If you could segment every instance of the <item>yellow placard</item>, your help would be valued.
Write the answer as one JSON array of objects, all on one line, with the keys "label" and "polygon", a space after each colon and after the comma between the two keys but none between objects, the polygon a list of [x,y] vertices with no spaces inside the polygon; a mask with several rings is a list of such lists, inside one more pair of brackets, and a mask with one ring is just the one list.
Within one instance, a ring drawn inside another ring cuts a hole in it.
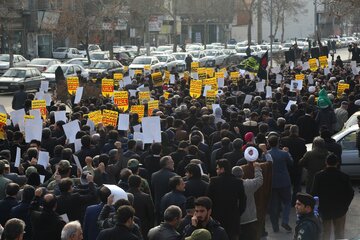
[{"label": "yellow placard", "polygon": [[295,80],[304,80],[305,79],[305,75],[303,74],[296,74],[295,76]]},{"label": "yellow placard", "polygon": [[106,78],[102,79],[102,95],[105,97],[111,97],[113,96],[114,88],[114,80],[112,79],[104,79]]},{"label": "yellow placard", "polygon": [[35,116],[31,115],[24,115],[24,120],[29,119],[35,119]]},{"label": "yellow placard", "polygon": [[130,107],[132,108],[131,109],[130,112],[133,113],[137,113],[139,117],[139,121],[141,122],[141,120],[144,116],[144,112],[145,110],[144,105],[134,105]]},{"label": "yellow placard", "polygon": [[151,66],[149,65],[145,65],[144,68],[145,71],[151,71]]},{"label": "yellow placard", "polygon": [[105,126],[110,125],[116,127],[118,118],[118,112],[116,111],[109,110],[105,109],[104,111],[103,109],[103,116],[102,121]]},{"label": "yellow placard", "polygon": [[308,64],[309,62],[309,66],[311,71],[316,71],[318,69],[317,62],[316,58],[311,58],[310,60],[309,58]]},{"label": "yellow placard", "polygon": [[2,124],[6,125],[7,119],[7,114],[4,113],[0,113],[0,124]]},{"label": "yellow placard", "polygon": [[164,94],[163,95],[166,100],[169,98],[170,93],[168,92],[164,92]]},{"label": "yellow placard", "polygon": [[211,90],[217,90],[218,88],[217,80],[214,76],[213,78],[210,78],[203,80],[203,86],[207,85],[211,85]]},{"label": "yellow placard", "polygon": [[149,91],[145,91],[143,92],[138,92],[138,96],[140,104],[144,103],[143,102],[143,100],[147,100],[148,103],[150,100],[150,93]]},{"label": "yellow placard", "polygon": [[143,71],[141,70],[135,70],[134,73],[135,76],[140,75],[144,74],[143,73]]},{"label": "yellow placard", "polygon": [[206,68],[198,68],[197,71],[198,75],[198,79],[201,80],[206,79],[207,77],[207,72]]},{"label": "yellow placard", "polygon": [[165,71],[164,74],[164,84],[169,84],[170,82],[170,75],[171,75],[169,71]]},{"label": "yellow placard", "polygon": [[197,72],[197,70],[199,67],[199,62],[191,62],[191,71],[193,72]]},{"label": "yellow placard", "polygon": [[183,77],[186,82],[186,85],[188,85],[190,77],[188,72],[184,72],[184,77]]},{"label": "yellow placard", "polygon": [[216,79],[223,78],[224,78],[224,72],[222,71],[218,72],[217,73],[216,71],[215,76]]},{"label": "yellow placard", "polygon": [[124,66],[124,72],[128,72],[129,68],[128,66]]},{"label": "yellow placard", "polygon": [[148,116],[152,116],[152,113],[154,109],[158,109],[159,107],[159,101],[157,100],[153,100],[155,101],[149,101],[148,104]]},{"label": "yellow placard", "polygon": [[153,85],[156,87],[162,86],[163,82],[162,76],[161,72],[156,72],[152,74],[151,74]]},{"label": "yellow placard", "polygon": [[190,87],[190,96],[193,98],[199,98],[201,96],[202,88],[202,80],[191,80]]},{"label": "yellow placard", "polygon": [[78,77],[67,77],[67,83],[68,93],[72,95],[75,95],[76,93],[76,91],[79,86],[79,81]]},{"label": "yellow placard", "polygon": [[91,112],[88,114],[88,118],[95,124],[101,123],[103,118],[101,110],[96,110],[98,111]]},{"label": "yellow placard", "polygon": [[116,79],[118,81],[123,79],[123,74],[121,73],[114,73],[113,77],[115,81]]},{"label": "yellow placard", "polygon": [[207,90],[206,95],[206,105],[209,107],[213,106],[211,105],[215,103],[216,97],[216,92],[218,91],[214,90]]},{"label": "yellow placard", "polygon": [[319,59],[320,66],[321,68],[325,68],[328,67],[328,61],[326,56],[320,56]]},{"label": "yellow placard", "polygon": [[41,114],[44,119],[46,119],[47,112],[46,107],[46,100],[32,100],[32,110],[37,109],[39,109]]},{"label": "yellow placard", "polygon": [[337,93],[337,97],[341,97],[341,96],[347,88],[348,90],[350,86],[351,85],[344,83],[340,83],[338,84]]},{"label": "yellow placard", "polygon": [[240,77],[240,73],[238,72],[231,72],[230,74],[230,78],[233,83],[237,84],[238,80],[239,82]]},{"label": "yellow placard", "polygon": [[214,72],[215,72],[213,68],[206,68],[207,73],[208,77],[212,78],[214,76]]},{"label": "yellow placard", "polygon": [[128,92],[126,91],[115,91],[114,94],[114,102],[117,106],[118,108],[123,110],[123,112],[127,111],[128,109],[129,102],[128,97]]}]

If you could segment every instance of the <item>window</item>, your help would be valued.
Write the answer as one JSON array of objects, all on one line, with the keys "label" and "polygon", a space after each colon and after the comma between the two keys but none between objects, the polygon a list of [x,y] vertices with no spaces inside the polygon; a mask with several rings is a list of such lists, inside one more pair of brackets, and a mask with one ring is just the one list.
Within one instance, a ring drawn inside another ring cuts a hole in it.
[{"label": "window", "polygon": [[31,72],[32,70],[32,75],[38,77],[36,76],[40,76],[41,75],[37,69],[32,69]]},{"label": "window", "polygon": [[356,132],[353,132],[349,134],[344,137],[341,141],[341,145],[343,150],[353,150],[357,149],[356,146]]},{"label": "window", "polygon": [[24,77],[28,78],[32,77],[32,74],[31,69],[28,69],[26,72],[26,76]]},{"label": "window", "polygon": [[70,66],[72,67],[69,67],[68,71],[68,75],[74,74],[74,67]]}]

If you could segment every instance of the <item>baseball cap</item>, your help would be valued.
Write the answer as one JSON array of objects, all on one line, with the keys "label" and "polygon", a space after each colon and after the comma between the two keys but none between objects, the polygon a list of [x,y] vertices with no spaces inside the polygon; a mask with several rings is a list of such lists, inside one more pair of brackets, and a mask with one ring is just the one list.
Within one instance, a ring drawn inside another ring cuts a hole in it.
[{"label": "baseball cap", "polygon": [[212,238],[210,232],[206,229],[196,229],[191,235],[191,236],[185,238],[185,240],[211,240]]},{"label": "baseball cap", "polygon": [[67,160],[61,160],[58,164],[58,169],[61,170],[66,170],[72,168],[72,167],[69,161]]},{"label": "baseball cap", "polygon": [[140,164],[138,160],[136,159],[130,159],[128,162],[127,167],[130,168],[136,168],[140,166]]}]

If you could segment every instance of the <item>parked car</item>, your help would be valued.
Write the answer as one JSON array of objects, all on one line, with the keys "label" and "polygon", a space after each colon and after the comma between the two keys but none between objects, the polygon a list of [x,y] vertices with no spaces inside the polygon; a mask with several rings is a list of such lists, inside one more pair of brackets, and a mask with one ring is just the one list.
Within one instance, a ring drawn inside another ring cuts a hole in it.
[{"label": "parked car", "polygon": [[149,65],[151,66],[151,70],[156,70],[154,69],[163,70],[163,66],[157,58],[153,56],[137,56],[129,66],[129,70],[144,70],[144,66]]},{"label": "parked car", "polygon": [[186,66],[186,64],[184,60],[178,60],[172,55],[155,55],[155,57],[157,57],[160,62],[164,64],[164,68],[165,66],[169,72],[170,71],[174,68],[179,72],[183,72],[185,70]]},{"label": "parked car", "polygon": [[94,52],[90,53],[90,59],[95,60],[111,60],[110,57],[110,55],[108,51],[100,51],[102,52],[98,51],[100,52]]},{"label": "parked car", "polygon": [[99,80],[108,76],[112,78],[114,73],[123,73],[124,71],[124,67],[119,61],[115,60],[100,60],[95,62],[90,65],[88,70],[90,79],[94,79],[95,78]]},{"label": "parked car", "polygon": [[114,56],[122,65],[129,66],[133,60],[136,56],[136,52],[131,50],[122,50],[124,51],[114,52]]},{"label": "parked car", "polygon": [[[102,51],[99,45],[95,44],[89,44],[88,46],[88,50],[89,54],[95,52]],[[87,56],[85,46],[82,44],[81,43],[78,47],[79,52],[85,57]]]},{"label": "parked car", "polygon": [[39,89],[40,85],[41,85],[41,81],[45,81],[45,77],[41,75],[41,73],[37,68],[33,67],[29,68],[25,67],[15,67],[7,70],[0,78],[0,91],[3,92],[14,92],[18,90],[20,85],[21,84],[25,85],[25,89],[28,90],[34,90]]},{"label": "parked car", "polygon": [[61,62],[59,60],[50,58],[35,58],[30,61],[30,63],[26,66],[31,67],[36,67],[40,72],[44,72],[46,69],[52,65],[57,64],[61,64]]},{"label": "parked car", "polygon": [[68,64],[76,64],[82,66],[84,68],[89,68],[90,64],[97,61],[98,60],[89,60],[91,61],[89,65],[88,58],[72,58],[74,59],[70,59],[63,63]]},{"label": "parked car", "polygon": [[199,58],[200,59],[202,58],[206,56],[205,55],[204,51],[189,51],[188,54],[189,52],[192,56],[193,61],[195,62],[199,62]]},{"label": "parked car", "polygon": [[350,116],[346,122],[344,124],[343,129],[345,129],[357,124],[358,122],[357,117],[360,115],[360,111],[358,111],[356,112]]},{"label": "parked car", "polygon": [[72,48],[62,47],[58,47],[60,48],[56,48],[53,52],[53,58],[59,59],[63,59],[78,58],[84,57],[85,56],[81,53],[79,51],[77,48]]},{"label": "parked car", "polygon": [[[10,67],[10,55],[8,54],[0,54],[0,75],[4,74]],[[29,60],[28,60],[21,55],[18,55],[14,54],[13,57],[13,67],[25,67],[29,64]]]},{"label": "parked car", "polygon": [[88,70],[85,69],[81,66],[77,64],[57,64],[49,67],[46,71],[42,73],[42,77],[43,76],[49,81],[49,85],[51,86],[55,84],[55,73],[56,69],[60,66],[62,69],[65,77],[76,76],[78,71],[81,71],[81,76],[87,80],[89,79],[89,75]]},{"label": "parked car", "polygon": [[199,59],[199,63],[200,67],[214,67],[218,65],[222,65],[223,62],[227,55],[221,50],[204,50],[205,56],[205,57]]},{"label": "parked car", "polygon": [[[342,146],[342,152],[341,159],[342,157],[342,162],[340,166],[341,170],[347,174],[352,178],[360,178],[360,163],[359,152],[356,145],[356,133],[359,128],[360,127],[356,124],[348,128],[344,129],[331,137]],[[312,144],[306,144],[308,151],[312,149]]]}]

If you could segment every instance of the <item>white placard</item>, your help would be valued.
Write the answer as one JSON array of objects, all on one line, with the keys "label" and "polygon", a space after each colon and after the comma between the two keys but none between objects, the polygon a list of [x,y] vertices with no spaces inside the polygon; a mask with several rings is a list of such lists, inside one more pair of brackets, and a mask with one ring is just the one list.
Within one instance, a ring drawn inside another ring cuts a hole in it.
[{"label": "white placard", "polygon": [[312,74],[308,75],[308,81],[309,85],[313,85],[314,84],[314,80],[312,75],[310,75]]},{"label": "white placard", "polygon": [[191,74],[191,78],[195,80],[198,80],[199,79],[198,74],[197,72],[192,72]]},{"label": "white placard", "polygon": [[47,81],[41,81],[41,83],[39,91],[42,92],[48,92],[49,88],[49,82]]},{"label": "white placard", "polygon": [[289,62],[289,66],[291,70],[294,68],[294,62],[290,61]]},{"label": "white placard", "polygon": [[80,151],[82,146],[81,139],[75,139],[74,144],[74,148],[75,152],[76,152]]},{"label": "white placard", "polygon": [[299,91],[302,89],[303,81],[301,80],[291,80],[290,91],[296,92],[296,90],[300,90]]},{"label": "white placard", "polygon": [[4,113],[7,114],[7,112],[4,106],[5,105],[0,104],[0,113]]},{"label": "white placard", "polygon": [[170,74],[170,84],[175,84],[175,75],[174,74]]},{"label": "white placard", "polygon": [[62,121],[66,122],[65,123],[67,122],[66,111],[58,111],[54,112],[54,114],[55,122]]},{"label": "white placard", "polygon": [[51,104],[52,98],[50,93],[45,93],[44,96],[44,98],[46,102],[46,106],[50,106]]},{"label": "white placard", "polygon": [[356,61],[351,61],[350,65],[353,69],[354,66],[356,69],[357,65]]},{"label": "white placard", "polygon": [[73,120],[75,121],[72,121],[63,125],[63,128],[66,136],[69,141],[69,143],[74,143],[75,141],[77,132],[81,131],[79,125],[78,120]]},{"label": "white placard", "polygon": [[86,126],[87,124],[90,128],[90,132],[94,131],[95,130],[95,126],[94,122],[89,119],[87,119],[87,121]]},{"label": "white placard", "polygon": [[33,110],[29,110],[30,115],[33,116],[34,116],[35,119],[40,119],[41,121],[41,113],[39,109],[35,109]]},{"label": "white placard", "polygon": [[215,113],[215,109],[218,108],[220,108],[220,105],[218,104],[212,104],[212,109],[214,114]]},{"label": "white placard", "polygon": [[290,111],[291,104],[292,105],[297,103],[297,101],[291,100],[290,100],[289,101],[285,109],[286,111]]},{"label": "white placard", "polygon": [[10,112],[10,117],[12,121],[14,126],[17,124],[19,125],[22,124],[23,126],[24,120],[25,112],[24,108]]},{"label": "white placard", "polygon": [[104,184],[104,186],[108,188],[110,190],[111,194],[112,195],[114,196],[113,201],[113,203],[115,203],[119,200],[121,199],[125,199],[128,200],[128,197],[126,192],[121,188],[116,185],[114,185]]},{"label": "white placard", "polygon": [[264,88],[265,86],[264,82],[260,81],[262,82],[257,82],[256,85],[256,91],[259,92],[264,92]]},{"label": "white placard", "polygon": [[251,95],[246,95],[244,100],[244,104],[250,104],[252,100],[253,96]]},{"label": "white placard", "polygon": [[203,92],[203,96],[206,97],[206,94],[208,90],[211,90],[211,85],[205,85],[204,88]]},{"label": "white placard", "polygon": [[44,100],[44,93],[42,92],[36,92],[35,95],[35,99],[40,100]]},{"label": "white placard", "polygon": [[14,167],[16,167],[16,168],[20,166],[21,152],[21,150],[18,146],[16,149],[16,156],[15,160]]},{"label": "white placard", "polygon": [[271,71],[273,71],[271,72],[277,74],[280,73],[280,68],[278,65],[277,67],[273,67]]},{"label": "white placard", "polygon": [[133,136],[133,140],[139,141],[143,142],[143,133],[139,132],[134,132]]},{"label": "white placard", "polygon": [[143,143],[150,143],[157,142],[161,143],[161,133],[160,118],[159,116],[155,116],[153,117],[146,117],[142,118],[142,122],[143,138],[144,139]]},{"label": "white placard", "polygon": [[49,163],[49,153],[44,151],[39,151],[38,158],[38,164],[44,166],[45,170],[46,169]]},{"label": "white placard", "polygon": [[329,59],[328,64],[329,69],[333,68],[332,67],[332,61],[330,60]]},{"label": "white placard", "polygon": [[280,74],[276,74],[276,84],[281,84],[281,82],[283,78],[284,77]]},{"label": "white placard", "polygon": [[76,93],[74,101],[74,104],[78,104],[81,100],[83,93],[83,87],[77,87]]},{"label": "white placard", "polygon": [[73,158],[77,167],[77,169],[79,169],[82,174],[83,170],[78,157],[77,156],[73,154]]},{"label": "white placard", "polygon": [[135,90],[131,89],[127,91],[130,93],[130,97],[136,97],[136,94],[138,90]]},{"label": "white placard", "polygon": [[40,179],[40,183],[43,184],[45,179],[45,175],[39,175]]},{"label": "white placard", "polygon": [[241,76],[245,76],[246,70],[240,69],[239,72]]},{"label": "white placard", "polygon": [[272,90],[271,86],[266,86],[266,98],[272,98]]},{"label": "white placard", "polygon": [[330,73],[330,69],[328,68],[324,68],[324,75],[328,75]]},{"label": "white placard", "polygon": [[140,132],[141,129],[141,125],[139,124],[137,125],[135,125],[133,126],[134,132]]},{"label": "white placard", "polygon": [[118,130],[122,130],[127,131],[129,128],[129,114],[119,114],[118,121]]},{"label": "white placard", "polygon": [[30,143],[31,140],[35,139],[39,141],[41,141],[42,137],[42,129],[43,123],[41,119],[27,119],[24,125],[25,137],[25,139],[26,143]]},{"label": "white placard", "polygon": [[134,78],[135,74],[135,70],[131,69],[129,69],[129,76],[132,78]]},{"label": "white placard", "polygon": [[224,86],[224,78],[217,78],[218,88],[223,88]]},{"label": "white placard", "polygon": [[308,70],[310,68],[308,60],[307,62],[304,62],[303,65],[303,69],[301,70]]},{"label": "white placard", "polygon": [[130,76],[125,76],[123,79],[123,84],[124,86],[128,85],[132,83]]},{"label": "white placard", "polygon": [[69,219],[66,213],[59,216],[65,223],[67,223],[69,222]]}]

